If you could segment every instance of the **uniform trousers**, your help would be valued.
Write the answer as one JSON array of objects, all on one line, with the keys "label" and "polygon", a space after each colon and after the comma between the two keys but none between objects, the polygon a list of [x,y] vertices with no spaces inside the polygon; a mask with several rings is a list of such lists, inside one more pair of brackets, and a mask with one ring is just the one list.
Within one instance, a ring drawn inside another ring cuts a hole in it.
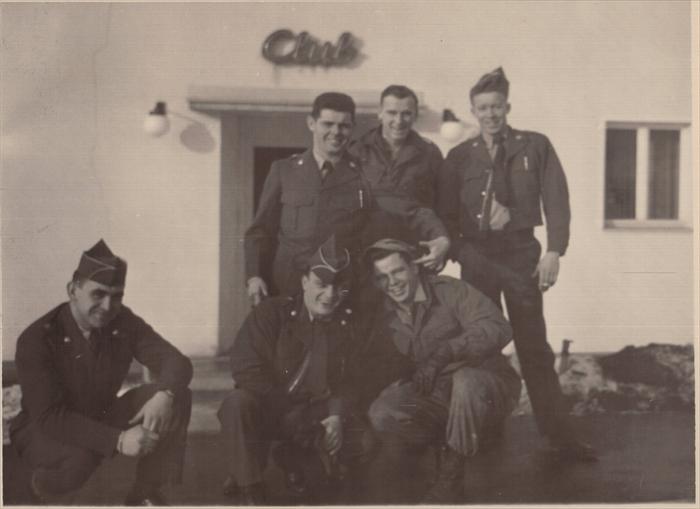
[{"label": "uniform trousers", "polygon": [[[300,403],[282,414],[274,408],[268,408],[261,398],[251,392],[241,388],[236,388],[224,400],[218,412],[222,430],[223,446],[228,462],[229,473],[236,481],[239,486],[247,486],[262,482],[270,447],[276,441],[299,444],[298,431],[303,428],[308,430],[315,426],[320,431],[320,421],[328,416],[326,401],[321,401],[316,404]],[[338,458],[340,463],[350,466],[363,463],[370,459],[375,447],[373,435],[369,426],[360,418],[352,414],[343,419],[342,444]],[[287,465],[279,465],[286,469]]]},{"label": "uniform trousers", "polygon": [[462,367],[453,372],[441,374],[436,382],[435,388],[429,396],[423,396],[417,393],[412,382],[403,380],[396,381],[384,389],[370,406],[369,417],[375,430],[389,436],[394,436],[407,445],[418,446],[446,443],[452,449],[465,456],[472,456],[478,452],[482,437],[490,428],[500,425],[515,407],[518,401],[521,387],[520,378],[502,355],[489,360],[489,368],[479,367]]},{"label": "uniform trousers", "polygon": [[513,329],[515,347],[535,417],[540,433],[556,441],[564,441],[574,436],[557,374],[554,369],[554,354],[547,341],[542,295],[538,285],[538,276],[532,276],[540,259],[541,247],[531,228],[513,231],[483,232],[478,238],[462,247],[466,250],[471,250],[476,256],[461,259],[462,279],[473,285],[502,308],[500,294],[504,295],[509,320]]},{"label": "uniform trousers", "polygon": [[[71,492],[81,487],[88,479],[104,458],[96,452],[79,446],[62,442],[47,435],[30,424],[13,432],[11,439],[20,456],[28,462],[33,471],[34,482],[41,493],[58,495]],[[181,483],[187,428],[189,423],[191,410],[191,394],[189,389],[175,395],[172,426],[169,432],[160,438],[156,447],[152,453],[138,459],[136,479],[140,486],[160,486],[166,482]],[[128,422],[159,389],[155,384],[147,384],[132,389],[119,398],[107,411],[101,421],[113,427],[125,430],[131,427]]]}]

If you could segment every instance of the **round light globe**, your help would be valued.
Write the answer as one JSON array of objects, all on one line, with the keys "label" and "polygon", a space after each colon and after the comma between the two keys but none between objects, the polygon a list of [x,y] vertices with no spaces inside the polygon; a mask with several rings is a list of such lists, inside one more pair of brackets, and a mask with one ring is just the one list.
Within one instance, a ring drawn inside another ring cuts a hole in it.
[{"label": "round light globe", "polygon": [[151,113],[144,119],[143,128],[146,133],[153,137],[158,137],[163,135],[168,132],[170,125],[168,118],[162,114]]},{"label": "round light globe", "polygon": [[455,142],[460,140],[464,133],[464,129],[460,121],[446,121],[441,124],[440,130],[440,134],[443,139],[449,142]]}]

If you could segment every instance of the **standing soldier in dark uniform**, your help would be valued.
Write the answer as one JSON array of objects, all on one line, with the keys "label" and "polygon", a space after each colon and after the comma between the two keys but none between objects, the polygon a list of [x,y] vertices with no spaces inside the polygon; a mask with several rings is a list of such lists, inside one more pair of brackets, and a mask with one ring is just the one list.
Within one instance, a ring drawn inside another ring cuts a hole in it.
[{"label": "standing soldier in dark uniform", "polygon": [[[112,253],[101,239],[94,247],[84,253],[68,287],[69,302],[60,305],[32,324],[19,337],[16,354],[17,371],[22,393],[22,411],[11,423],[11,440],[20,455],[32,468],[31,488],[40,503],[56,502],[63,495],[78,489],[90,476],[102,459],[118,453],[139,458],[135,484],[126,499],[125,505],[165,505],[159,487],[167,481],[180,482],[191,401],[188,385],[192,376],[192,363],[122,303],[126,273],[126,263]],[[157,383],[140,386],[116,397],[134,358],[156,374]]]},{"label": "standing soldier in dark uniform", "polygon": [[[400,218],[423,239],[443,239],[428,246],[430,250],[425,263],[434,263],[445,248],[443,244],[447,237],[447,232],[431,210],[398,196],[380,196],[375,199],[356,159],[349,155],[346,150],[354,123],[355,105],[351,97],[344,94],[330,92],[319,95],[314,102],[312,112],[307,118],[307,125],[313,136],[313,147],[302,154],[274,162],[263,188],[259,208],[252,224],[245,234],[245,247],[247,290],[252,304],[257,305],[267,294],[295,295],[298,291],[302,269],[321,243],[332,234],[336,235],[339,242],[353,254],[361,251],[362,240],[373,213],[381,209]],[[262,275],[267,271],[263,261],[273,259],[270,281],[265,281]]]},{"label": "standing soldier in dark uniform", "polygon": [[[437,174],[443,160],[441,152],[435,144],[419,135],[412,127],[418,116],[418,99],[414,91],[404,85],[389,85],[381,94],[380,99],[379,126],[367,132],[349,147],[350,153],[359,159],[364,174],[375,196],[400,196],[414,200],[422,206],[431,209],[435,208],[435,191]],[[438,254],[433,260],[418,259],[415,263],[424,264],[428,269],[439,270],[449,245],[447,237],[431,241],[439,243]],[[384,230],[388,236],[396,237],[401,225],[392,224],[391,218],[386,216]],[[415,243],[420,240],[408,237],[405,240]],[[420,241],[419,244],[429,246],[430,242]]]},{"label": "standing soldier in dark uniform", "polygon": [[[482,77],[470,92],[471,110],[481,126],[481,135],[466,141],[450,150],[439,176],[438,195],[438,211],[452,235],[454,258],[462,265],[462,278],[478,288],[500,306],[503,292],[514,334],[514,343],[539,430],[563,458],[578,460],[596,460],[592,447],[578,441],[572,428],[554,366],[554,356],[546,338],[542,293],[556,283],[559,269],[559,258],[565,254],[569,240],[570,207],[566,178],[554,149],[547,137],[539,133],[513,129],[507,124],[509,84],[502,69],[498,68]],[[541,206],[546,217],[547,251],[540,259],[541,247],[534,235],[534,227],[542,225]]]},{"label": "standing soldier in dark uniform", "polygon": [[279,296],[264,300],[252,310],[238,333],[231,352],[231,366],[236,388],[223,402],[219,412],[230,476],[225,485],[225,493],[237,497],[240,505],[265,505],[266,499],[263,475],[271,442],[276,439],[284,441],[272,452],[276,462],[285,471],[287,487],[300,495],[308,490],[301,459],[311,454],[319,454],[331,476],[338,463],[350,465],[367,460],[372,447],[372,435],[363,421],[354,414],[350,397],[352,389],[344,374],[356,341],[352,310],[342,303],[349,285],[350,259],[347,250],[337,247],[336,238],[332,237],[315,252],[301,278],[302,293],[294,297]]}]

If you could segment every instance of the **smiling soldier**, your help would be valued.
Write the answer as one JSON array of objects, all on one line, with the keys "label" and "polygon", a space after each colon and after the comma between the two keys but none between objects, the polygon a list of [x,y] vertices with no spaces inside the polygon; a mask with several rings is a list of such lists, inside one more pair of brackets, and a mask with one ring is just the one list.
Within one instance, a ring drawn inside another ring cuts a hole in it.
[{"label": "smiling soldier", "polygon": [[447,239],[447,232],[441,223],[428,220],[433,213],[412,200],[394,196],[374,196],[357,159],[350,155],[347,150],[355,119],[355,104],[352,98],[342,93],[329,92],[319,95],[314,101],[311,114],[307,118],[307,126],[312,135],[313,146],[302,154],[274,162],[263,187],[259,208],[251,225],[245,233],[245,250],[247,291],[252,305],[256,305],[269,294],[295,295],[298,291],[303,268],[320,244],[334,233],[340,244],[354,256],[362,249],[362,240],[372,219],[372,214],[380,210],[397,218],[422,239]]},{"label": "smiling soldier", "polygon": [[239,505],[265,505],[267,501],[263,477],[269,449],[273,440],[283,441],[273,451],[275,461],[283,469],[288,489],[299,496],[309,492],[302,459],[315,451],[330,464],[356,465],[369,459],[373,443],[369,428],[353,411],[352,387],[344,374],[357,340],[352,311],[344,301],[350,282],[350,260],[348,251],[339,247],[333,236],[317,250],[300,278],[303,291],[295,297],[278,296],[265,300],[253,309],[238,333],[230,354],[231,367],[236,388],[222,403],[219,414],[230,476],[224,486],[225,494],[236,497]]},{"label": "smiling soldier", "polygon": [[[418,117],[418,98],[414,91],[403,85],[388,85],[380,95],[379,126],[367,132],[349,147],[350,152],[360,160],[364,173],[375,196],[402,196],[416,201],[422,206],[432,210],[435,206],[435,190],[437,173],[443,160],[440,150],[433,142],[421,136],[412,128]],[[441,270],[450,244],[448,237],[441,237],[428,241],[413,238],[406,232],[406,240],[419,243],[427,248],[428,252],[416,262],[431,270]],[[395,237],[401,229],[401,224],[391,224],[392,219],[385,216],[383,231],[388,232]],[[436,230],[443,228],[437,214],[427,215],[426,220],[433,222]]]},{"label": "smiling soldier", "polygon": [[416,253],[414,248],[400,240],[382,239],[367,249],[365,255],[366,264],[384,298],[383,305],[374,311],[369,342],[357,364],[372,380],[372,386],[388,384],[369,407],[369,416],[373,426],[381,435],[387,451],[398,448],[402,454],[407,449],[419,450],[428,445],[437,445],[441,452],[436,480],[422,503],[443,504],[463,502],[462,493],[466,461],[485,447],[494,433],[499,433],[503,422],[517,404],[521,386],[520,379],[500,350],[512,339],[510,326],[496,306],[485,296],[465,282],[450,277],[422,274],[419,266],[415,264]]},{"label": "smiling soldier", "polygon": [[[22,411],[11,423],[11,442],[32,468],[31,487],[37,503],[66,503],[64,496],[78,489],[90,476],[102,460],[117,453],[139,458],[135,483],[126,500],[126,505],[165,505],[160,488],[168,480],[180,482],[187,429],[190,417],[191,397],[188,385],[192,377],[192,363],[122,303],[126,273],[126,262],[112,253],[102,239],[83,255],[68,287],[69,302],[60,305],[27,328],[17,342],[16,363],[22,394]],[[142,385],[116,397],[134,359],[146,366],[156,377],[156,383]]]},{"label": "smiling soldier", "polygon": [[[448,155],[439,176],[438,210],[453,238],[453,256],[462,266],[461,276],[488,296],[500,307],[503,294],[514,334],[514,344],[540,433],[548,437],[554,451],[566,460],[595,461],[596,453],[590,446],[578,440],[572,427],[554,366],[554,355],[547,341],[542,294],[554,285],[558,279],[560,257],[565,254],[569,240],[570,207],[566,177],[556,153],[548,138],[540,133],[516,130],[508,125],[507,118],[512,105],[508,102],[509,84],[502,69],[498,68],[482,77],[470,91],[471,109],[481,128],[481,134],[455,147]],[[546,218],[547,248],[544,256],[539,242],[534,235],[534,228],[542,224],[542,209]]]}]

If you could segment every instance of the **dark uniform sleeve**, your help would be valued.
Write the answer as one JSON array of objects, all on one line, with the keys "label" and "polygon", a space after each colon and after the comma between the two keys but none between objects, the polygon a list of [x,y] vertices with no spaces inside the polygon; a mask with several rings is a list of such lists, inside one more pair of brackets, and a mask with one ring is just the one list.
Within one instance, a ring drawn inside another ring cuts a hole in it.
[{"label": "dark uniform sleeve", "polygon": [[232,375],[237,387],[244,389],[263,399],[265,404],[281,413],[291,407],[291,401],[287,396],[284,387],[276,375],[274,362],[276,345],[281,327],[280,318],[273,300],[266,300],[251,310],[238,333],[230,353],[230,362]]},{"label": "dark uniform sleeve", "polygon": [[191,361],[176,348],[162,337],[148,324],[141,318],[134,314],[129,310],[125,310],[126,314],[125,318],[129,326],[128,331],[133,353],[136,360],[145,366],[156,375],[156,383],[161,390],[167,389],[177,393],[187,388],[193,376],[193,369]]},{"label": "dark uniform sleeve", "polygon": [[452,355],[452,362],[467,361],[469,365],[478,366],[487,358],[501,351],[512,339],[512,329],[500,310],[492,301],[472,286],[462,281],[454,281],[454,283],[438,285],[441,295],[440,300],[449,306],[461,325],[462,333],[448,340]]},{"label": "dark uniform sleeve", "polygon": [[569,238],[569,228],[571,216],[569,201],[569,193],[565,175],[558,157],[550,141],[545,136],[544,159],[540,168],[540,180],[543,208],[546,220],[547,238],[547,251],[553,251],[564,255],[568,246]]},{"label": "dark uniform sleeve", "polygon": [[54,355],[45,336],[40,334],[25,334],[19,338],[15,358],[19,381],[22,391],[22,406],[28,413],[30,418],[39,429],[48,436],[62,442],[88,448],[106,457],[114,453],[121,430],[92,419],[82,414],[70,410],[65,403],[64,388],[54,365]]},{"label": "dark uniform sleeve", "polygon": [[455,240],[459,237],[460,229],[459,217],[460,211],[460,197],[461,187],[459,167],[459,158],[453,150],[448,155],[437,174],[437,184],[436,209],[440,218],[447,229],[452,240],[453,249],[457,247]]},{"label": "dark uniform sleeve", "polygon": [[280,169],[281,161],[276,161],[272,165],[263,187],[257,212],[251,226],[246,230],[244,241],[246,280],[256,276],[262,277],[263,271],[263,260],[270,260],[276,242],[280,224],[280,219],[282,207],[281,202],[281,186]]},{"label": "dark uniform sleeve", "polygon": [[422,190],[421,203],[425,204],[428,208],[434,209],[436,204],[437,186],[437,178],[443,162],[443,157],[439,148],[435,145],[431,143],[428,165],[428,174],[425,185]]}]

